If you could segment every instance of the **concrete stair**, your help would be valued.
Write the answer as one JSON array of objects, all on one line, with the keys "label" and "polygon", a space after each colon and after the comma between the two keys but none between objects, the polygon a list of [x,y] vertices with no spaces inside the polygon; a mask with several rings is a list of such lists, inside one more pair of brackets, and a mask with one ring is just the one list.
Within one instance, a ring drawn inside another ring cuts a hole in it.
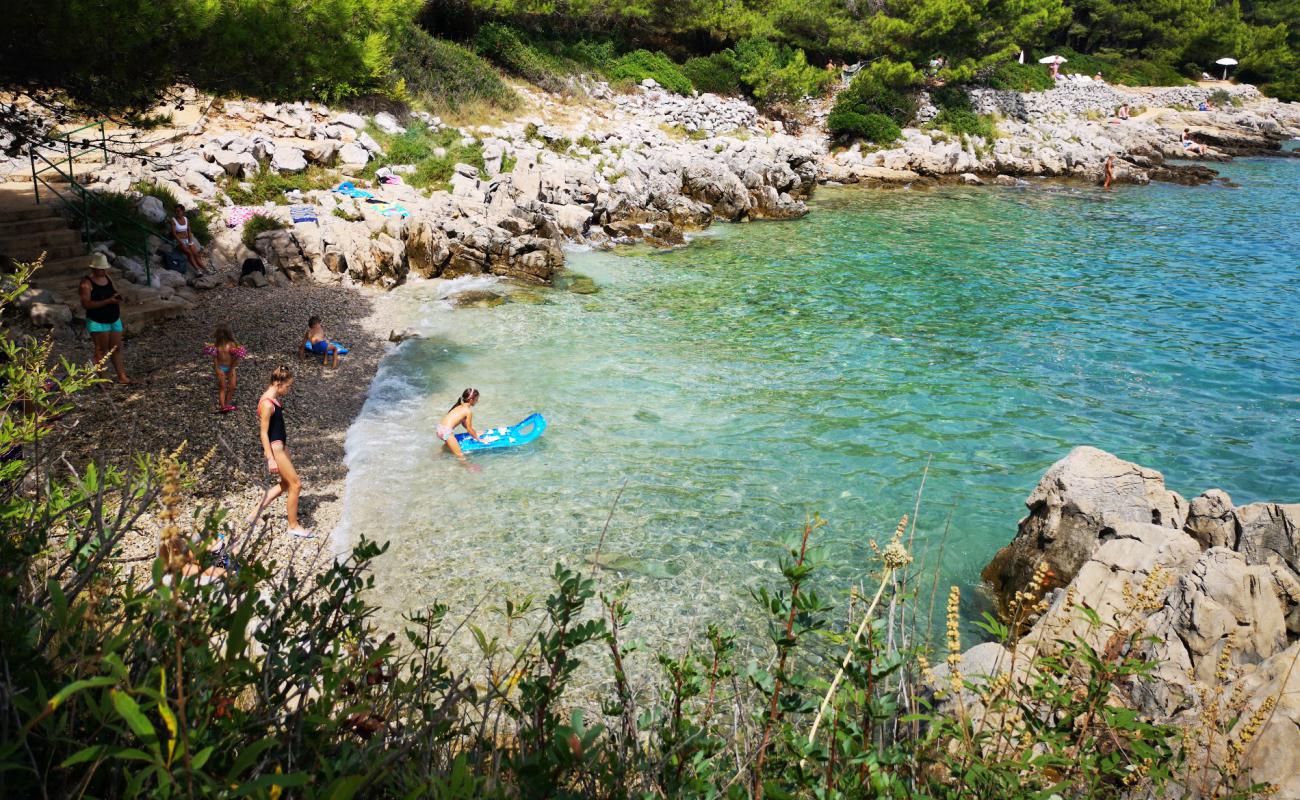
[{"label": "concrete stair", "polygon": [[[85,319],[79,300],[80,280],[87,275],[88,256],[78,231],[72,228],[57,207],[57,198],[43,191],[38,205],[30,184],[2,183],[0,187],[0,255],[24,262],[33,261],[45,253],[45,262],[32,278],[32,287],[50,292],[71,308],[75,319]],[[179,299],[164,300],[147,296],[118,270],[110,268],[109,275],[128,302],[120,308],[124,325],[129,332],[137,332],[189,309],[191,304]]]}]

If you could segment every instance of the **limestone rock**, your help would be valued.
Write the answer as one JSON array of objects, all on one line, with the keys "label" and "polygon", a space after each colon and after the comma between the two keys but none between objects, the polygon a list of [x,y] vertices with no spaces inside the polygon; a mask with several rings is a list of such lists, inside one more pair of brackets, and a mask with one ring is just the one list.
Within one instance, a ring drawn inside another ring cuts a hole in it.
[{"label": "limestone rock", "polygon": [[137,209],[141,215],[152,224],[160,224],[166,220],[168,213],[164,208],[162,203],[158,198],[147,195],[142,197],[137,204]]},{"label": "limestone rock", "polygon": [[409,262],[410,270],[423,277],[430,278],[438,276],[450,257],[451,253],[450,243],[445,233],[426,220],[418,220],[407,227],[406,252]]},{"label": "limestone rock", "polygon": [[307,162],[302,149],[285,145],[279,145],[275,149],[271,159],[271,167],[279,173],[298,173],[307,170]]},{"label": "limestone rock", "polygon": [[382,131],[389,134],[400,134],[405,132],[405,127],[401,126],[393,116],[386,112],[379,112],[374,117],[374,124]]},{"label": "limestone rock", "polygon": [[682,173],[682,192],[690,197],[710,205],[715,216],[730,221],[737,221],[745,217],[751,206],[749,193],[744,184],[733,172],[716,162],[698,160],[688,163]]},{"label": "limestone rock", "polygon": [[1240,533],[1237,548],[1251,564],[1266,564],[1276,559],[1287,566],[1293,573],[1300,573],[1300,504],[1254,503],[1234,509]]},{"label": "limestone rock", "polygon": [[174,288],[185,286],[187,282],[186,276],[182,273],[167,269],[159,269],[153,271],[151,277],[153,282],[158,286]]},{"label": "limestone rock", "polygon": [[368,162],[370,158],[370,153],[356,142],[344,144],[338,151],[338,156],[339,166],[346,169],[358,169],[365,166]]},{"label": "limestone rock", "polygon": [[1020,521],[1017,534],[1012,543],[1000,550],[982,574],[1001,598],[1025,587],[1038,563],[1046,559],[1059,582],[1069,582],[1105,538],[1113,537],[1119,522],[1134,522],[1181,529],[1187,509],[1181,497],[1166,489],[1160,473],[1120,459],[1095,447],[1078,447],[1048,470],[1026,502],[1030,514]]},{"label": "limestone rock", "polygon": [[340,115],[334,120],[339,124],[352,129],[355,131],[359,131],[365,128],[366,123],[364,118],[358,114],[349,112]]},{"label": "limestone rock", "polygon": [[40,328],[55,328],[71,324],[73,317],[72,310],[66,305],[58,303],[33,302],[30,307],[29,316],[33,325]]},{"label": "limestone rock", "polygon": [[258,163],[252,155],[244,150],[236,151],[222,150],[214,153],[215,163],[223,168],[226,174],[236,177],[249,177],[257,171]]},{"label": "limestone rock", "polygon": [[1236,518],[1233,512],[1233,504],[1227,493],[1217,489],[1212,489],[1191,500],[1185,530],[1206,549],[1213,547],[1223,547],[1236,548],[1237,539]]}]

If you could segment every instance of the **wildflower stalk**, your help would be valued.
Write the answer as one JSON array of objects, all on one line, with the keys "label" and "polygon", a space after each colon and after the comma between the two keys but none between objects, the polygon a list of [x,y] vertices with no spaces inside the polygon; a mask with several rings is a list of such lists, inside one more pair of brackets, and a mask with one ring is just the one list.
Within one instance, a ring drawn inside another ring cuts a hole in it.
[{"label": "wildflower stalk", "polygon": [[895,572],[911,562],[911,557],[901,545],[901,535],[906,526],[908,518],[906,514],[899,523],[894,539],[885,549],[882,556],[885,567],[879,586],[871,602],[867,608],[844,657],[843,661],[824,697],[809,733],[808,740],[810,745],[814,743],[821,721],[830,705],[842,679],[852,660],[853,654],[860,640],[868,628],[885,589]]}]

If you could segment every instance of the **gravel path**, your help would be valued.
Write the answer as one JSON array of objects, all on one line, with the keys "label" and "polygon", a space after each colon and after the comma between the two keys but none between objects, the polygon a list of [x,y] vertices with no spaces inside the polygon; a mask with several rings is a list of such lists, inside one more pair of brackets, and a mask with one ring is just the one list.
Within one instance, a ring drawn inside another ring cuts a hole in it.
[{"label": "gravel path", "polygon": [[[296,379],[284,408],[290,448],[303,484],[300,506],[301,523],[318,534],[307,541],[286,535],[284,499],[275,502],[265,514],[271,557],[296,567],[301,575],[328,561],[333,552],[330,534],[340,520],[345,475],[343,437],[361,409],[375,371],[387,349],[387,328],[382,328],[383,293],[332,286],[296,285],[283,288],[222,288],[203,293],[195,309],[128,339],[124,347],[126,369],[139,386],[94,388],[76,397],[76,405],[45,443],[65,453],[69,462],[79,468],[97,457],[124,466],[133,453],[168,451],[187,441],[186,459],[195,461],[215,445],[215,457],[190,494],[201,505],[222,504],[235,522],[252,512],[270,480],[264,466],[255,413],[256,403],[274,366],[288,364]],[[226,415],[216,414],[216,386],[212,364],[201,352],[217,324],[225,322],[250,355],[238,368],[237,410]],[[297,360],[296,350],[311,314],[321,315],[327,334],[350,348],[337,370],[326,369],[318,359]],[[141,530],[127,541],[125,557],[149,555],[157,545],[157,525],[146,519]],[[90,340],[84,335],[59,353],[84,364],[91,358]]]}]

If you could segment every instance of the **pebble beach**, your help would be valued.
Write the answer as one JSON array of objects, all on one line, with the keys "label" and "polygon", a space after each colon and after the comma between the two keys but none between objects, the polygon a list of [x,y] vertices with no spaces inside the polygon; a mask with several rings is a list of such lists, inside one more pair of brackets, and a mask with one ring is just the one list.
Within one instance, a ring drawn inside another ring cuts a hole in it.
[{"label": "pebble beach", "polygon": [[[133,454],[169,452],[185,443],[185,460],[193,462],[215,447],[211,461],[186,492],[192,507],[224,506],[239,536],[242,518],[253,511],[270,479],[263,464],[255,411],[257,399],[276,365],[287,364],[296,379],[285,406],[290,451],[303,483],[299,518],[316,536],[306,540],[286,534],[285,500],[279,500],[263,513],[261,555],[291,566],[302,575],[328,563],[335,552],[331,535],[341,516],[345,475],[344,440],[348,426],[361,409],[377,367],[387,349],[387,329],[382,327],[383,293],[376,290],[297,284],[281,288],[259,289],[231,286],[204,293],[194,309],[167,323],[126,339],[124,354],[128,373],[139,385],[96,387],[74,397],[75,407],[63,417],[43,446],[55,448],[77,470],[96,461],[116,465],[128,465]],[[250,355],[238,368],[237,410],[224,415],[216,412],[216,386],[211,360],[201,352],[217,324],[227,323]],[[321,315],[328,335],[351,348],[336,370],[323,366],[318,358],[298,360],[296,352],[311,314]],[[157,546],[158,523],[146,517],[126,543],[124,558],[146,560]],[[83,332],[75,341],[58,346],[55,354],[85,364],[91,357],[90,339]]]}]

